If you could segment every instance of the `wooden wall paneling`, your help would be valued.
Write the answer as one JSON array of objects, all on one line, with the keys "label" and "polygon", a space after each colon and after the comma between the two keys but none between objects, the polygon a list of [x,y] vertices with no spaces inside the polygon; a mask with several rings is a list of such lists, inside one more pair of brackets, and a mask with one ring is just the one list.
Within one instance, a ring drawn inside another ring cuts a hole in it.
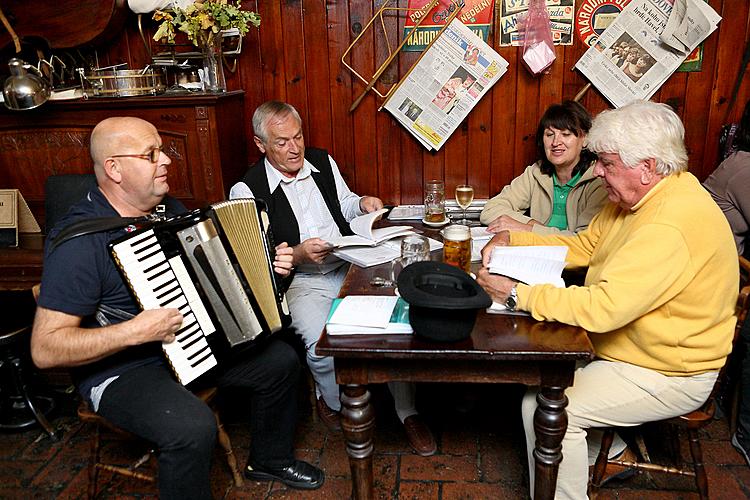
[{"label": "wooden wall paneling", "polygon": [[[401,174],[402,166],[400,144],[403,128],[392,116],[387,110],[375,111],[375,117],[377,141],[377,163],[373,166],[377,171],[377,193],[386,204],[398,204],[401,197]],[[383,23],[375,30],[375,56],[376,66],[380,66],[396,48],[402,39],[403,23],[404,18],[396,11],[389,11],[383,15]],[[397,58],[388,66],[379,80],[376,87],[380,93],[385,95],[392,86],[399,82],[401,75]],[[380,97],[375,99],[378,107],[384,102]],[[385,32],[381,33],[383,27]]]},{"label": "wooden wall paneling", "polygon": [[[372,91],[367,95],[353,112],[353,128],[351,132],[354,143],[355,179],[348,179],[350,188],[360,195],[378,195],[377,164],[377,139],[376,116],[379,99]],[[373,29],[368,29],[351,52],[351,66],[357,70],[364,78],[368,78],[375,74],[375,39]],[[352,41],[371,19],[374,14],[374,9],[371,2],[351,2],[350,7],[350,24],[352,28]],[[353,78],[352,99],[356,99],[367,86],[357,78]]]},{"label": "wooden wall paneling", "polygon": [[521,61],[522,55],[520,46],[518,52],[518,63],[516,67],[516,76],[518,80],[515,102],[515,106],[517,117],[514,136],[515,160],[513,167],[513,177],[520,175],[526,167],[537,159],[535,140],[535,134],[539,119],[544,111],[539,105],[539,82],[528,70]]},{"label": "wooden wall paneling", "polygon": [[[713,85],[711,99],[711,108],[707,117],[705,152],[702,169],[696,169],[707,176],[715,165],[718,157],[718,138],[721,128],[727,121],[727,109],[744,49],[743,36],[746,32],[748,9],[750,2],[746,0],[713,0],[709,3],[723,18],[718,29],[712,36],[716,38],[717,49],[713,75]],[[743,82],[744,86],[748,84],[748,77]],[[699,179],[703,180],[704,175],[699,175]]]},{"label": "wooden wall paneling", "polygon": [[492,112],[492,100],[485,98],[480,101],[466,120],[468,124],[469,136],[466,153],[467,171],[467,183],[475,187],[475,198],[488,198],[490,191],[490,180],[492,164],[492,138],[491,134]]},{"label": "wooden wall paneling", "polygon": [[302,118],[305,135],[310,136],[311,128],[320,126],[320,124],[314,124],[310,119],[311,108],[308,104],[308,93],[309,85],[313,82],[308,77],[305,62],[305,55],[308,49],[303,30],[303,13],[301,0],[290,0],[281,3],[281,25],[283,33],[283,55],[285,63],[284,81],[285,80],[287,101],[297,108]]},{"label": "wooden wall paneling", "polygon": [[445,158],[445,178],[446,196],[453,196],[456,185],[467,183],[467,153],[468,137],[469,133],[468,128],[468,116],[456,129],[443,147]]},{"label": "wooden wall paneling", "polygon": [[[326,10],[324,2],[305,2],[302,30],[303,41],[305,49],[304,56],[304,63],[306,70],[306,82],[308,118],[309,122],[308,128],[309,134],[306,139],[310,145],[330,149],[332,141],[332,134],[330,76],[328,50],[314,50],[313,47],[327,48],[327,21]],[[305,91],[304,87],[299,91]]]},{"label": "wooden wall paneling", "polygon": [[[518,82],[515,76],[518,59],[518,49],[510,47],[495,49],[508,61],[509,66],[507,71],[484,98],[492,102],[492,125],[490,129],[492,144],[490,183],[488,196],[491,197],[499,193],[501,189],[513,179],[516,160],[515,153],[515,134],[517,118],[516,107],[516,93]],[[494,35],[499,38],[499,33]]]},{"label": "wooden wall paneling", "polygon": [[[261,57],[261,30],[265,30],[265,19],[261,18],[261,26],[257,28],[251,26],[248,32],[242,41],[242,52],[236,59],[236,69],[233,75],[225,68],[228,88],[232,90],[241,89],[245,91],[244,114],[248,121],[246,125],[248,140],[252,140],[252,128],[249,121],[257,105],[265,101],[263,91],[262,67],[263,61]],[[245,0],[242,3],[243,8],[249,10],[260,13],[258,2]],[[228,56],[227,61],[231,65],[236,56]],[[252,145],[248,142],[248,147]]]},{"label": "wooden wall paneling", "polygon": [[[444,180],[444,154],[442,150],[437,152],[429,151],[403,127],[399,123],[400,133],[400,150],[401,166],[400,181],[401,203],[416,204],[423,204],[424,190],[424,181],[432,179]],[[416,52],[403,52],[399,59],[399,73],[402,78],[406,73],[416,62],[421,53]]]},{"label": "wooden wall paneling", "polygon": [[[348,2],[341,2],[333,1],[327,2],[327,53],[329,64],[329,77],[332,132],[331,153],[338,165],[344,177],[349,181],[354,179],[354,156],[352,135],[353,125],[353,118],[348,109],[353,99],[352,92],[352,81],[355,77],[343,65],[340,59],[351,41]],[[350,188],[354,188],[354,183],[349,183]]]},{"label": "wooden wall paneling", "polygon": [[262,81],[263,89],[263,101],[275,99],[283,101],[287,99],[285,79],[286,71],[284,56],[285,52],[284,42],[285,43],[282,23],[280,2],[272,2],[260,1],[258,5],[258,12],[261,16],[260,41]]}]

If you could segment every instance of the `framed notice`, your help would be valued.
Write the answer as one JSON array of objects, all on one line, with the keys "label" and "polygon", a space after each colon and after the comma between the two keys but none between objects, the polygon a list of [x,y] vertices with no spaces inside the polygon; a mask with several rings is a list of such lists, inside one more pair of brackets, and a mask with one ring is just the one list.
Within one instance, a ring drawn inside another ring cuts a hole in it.
[{"label": "framed notice", "polygon": [[5,247],[11,247],[18,246],[18,232],[28,233],[41,232],[40,228],[24,199],[20,192],[16,189],[0,189],[0,246]]}]

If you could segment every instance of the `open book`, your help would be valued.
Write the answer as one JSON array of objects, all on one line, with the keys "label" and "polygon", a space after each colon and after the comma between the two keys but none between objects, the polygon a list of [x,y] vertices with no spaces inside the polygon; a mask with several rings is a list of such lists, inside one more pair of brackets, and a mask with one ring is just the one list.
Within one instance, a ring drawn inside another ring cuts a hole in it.
[{"label": "open book", "polygon": [[[564,246],[498,246],[493,248],[488,269],[490,273],[503,275],[528,285],[549,284],[559,287],[566,287],[561,275],[565,265],[568,248]],[[504,304],[494,302],[486,312],[497,313],[507,312]]]},{"label": "open book", "polygon": [[349,246],[375,246],[382,242],[392,238],[405,235],[413,232],[412,226],[395,226],[373,229],[374,224],[388,210],[384,208],[377,211],[362,215],[355,218],[350,222],[350,227],[354,235],[331,238],[328,242],[335,247],[339,248]]},{"label": "open book", "polygon": [[[338,248],[333,250],[333,254],[341,259],[352,263],[364,268],[385,263],[390,262],[400,257],[401,238],[404,236],[399,236],[372,247],[366,246],[355,246],[344,248]],[[430,246],[430,252],[442,248],[443,244],[440,242],[431,238],[427,238]]]}]

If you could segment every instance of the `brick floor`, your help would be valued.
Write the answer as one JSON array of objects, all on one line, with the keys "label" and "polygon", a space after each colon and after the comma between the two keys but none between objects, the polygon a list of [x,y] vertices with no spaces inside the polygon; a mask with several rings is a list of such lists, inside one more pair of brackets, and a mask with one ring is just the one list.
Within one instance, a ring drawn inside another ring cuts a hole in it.
[{"label": "brick floor", "polygon": [[[376,428],[374,466],[376,498],[385,499],[449,499],[526,498],[528,494],[525,447],[518,409],[523,387],[457,386],[421,385],[418,394],[420,411],[435,433],[440,447],[434,457],[419,457],[410,451],[402,429],[394,413],[388,392],[380,385],[372,388],[376,411]],[[61,432],[61,441],[53,442],[37,429],[16,433],[0,434],[0,498],[85,498],[87,484],[86,461],[92,430],[77,421],[74,410],[75,402],[69,397],[61,402],[59,411],[53,417],[53,423]],[[276,483],[247,482],[243,488],[235,488],[221,453],[216,452],[212,473],[212,490],[215,498],[240,499],[289,499],[304,498],[330,500],[349,497],[351,492],[350,472],[341,434],[331,434],[315,417],[304,387],[300,392],[300,423],[296,436],[297,456],[323,467],[327,480],[320,490],[300,493]],[[726,421],[716,419],[703,434],[703,445],[712,499],[733,499],[750,498],[750,470],[731,446]],[[630,479],[604,487],[598,499],[670,500],[699,498],[689,478],[638,475]],[[101,498],[157,498],[155,485],[100,472]],[[239,463],[244,464],[249,444],[246,417],[226,398],[223,402],[225,426],[230,434]],[[104,448],[108,458],[125,463],[140,455],[141,447],[120,438],[106,437]],[[658,441],[665,436],[658,428],[645,435],[656,446],[651,454],[658,454],[664,443]],[[467,402],[474,402],[473,409],[456,410]],[[472,392],[473,398],[460,398],[459,391]],[[671,491],[660,491],[664,487],[675,488]]]}]

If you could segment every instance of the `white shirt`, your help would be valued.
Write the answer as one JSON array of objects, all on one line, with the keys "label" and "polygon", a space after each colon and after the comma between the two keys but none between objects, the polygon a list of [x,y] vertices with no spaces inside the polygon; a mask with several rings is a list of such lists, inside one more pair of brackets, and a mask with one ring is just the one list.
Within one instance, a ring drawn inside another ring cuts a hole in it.
[{"label": "white shirt", "polygon": [[[327,241],[341,234],[311,174],[320,171],[305,159],[303,166],[294,178],[287,177],[271,165],[267,158],[263,160],[271,194],[280,185],[289,202],[299,227],[300,242],[316,237]],[[336,163],[329,154],[328,158],[331,165],[341,211],[347,222],[362,214],[359,204],[361,197],[350,191],[343,178]],[[323,264],[304,264],[297,267],[298,272],[317,273],[325,274],[339,267],[344,262],[330,254]],[[244,182],[238,182],[230,188],[229,199],[254,198],[252,191]]]}]

